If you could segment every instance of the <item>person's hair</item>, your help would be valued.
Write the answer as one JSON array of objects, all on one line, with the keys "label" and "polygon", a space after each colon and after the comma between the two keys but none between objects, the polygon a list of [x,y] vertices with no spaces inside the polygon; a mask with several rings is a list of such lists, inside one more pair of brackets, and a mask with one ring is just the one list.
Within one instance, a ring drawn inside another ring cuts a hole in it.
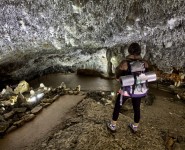
[{"label": "person's hair", "polygon": [[134,55],[140,55],[141,53],[141,48],[139,44],[137,43],[133,43],[129,46],[128,50],[129,54]]}]

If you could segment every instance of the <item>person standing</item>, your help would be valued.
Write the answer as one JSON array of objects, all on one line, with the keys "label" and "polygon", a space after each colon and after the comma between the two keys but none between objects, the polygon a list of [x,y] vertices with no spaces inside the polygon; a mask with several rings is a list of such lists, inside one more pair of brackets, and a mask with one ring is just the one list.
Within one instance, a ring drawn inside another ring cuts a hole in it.
[{"label": "person standing", "polygon": [[[111,121],[107,123],[107,127],[112,131],[116,131],[116,126],[119,115],[120,109],[121,107],[125,102],[128,98],[131,98],[134,112],[134,122],[129,124],[129,126],[133,132],[137,132],[139,126],[140,118],[140,110],[141,98],[143,97],[129,97],[128,93],[124,93],[119,91],[117,95]],[[137,61],[142,61],[146,72],[148,71],[148,64],[146,61],[142,59],[141,54],[141,48],[139,44],[137,43],[133,43],[129,46],[128,51],[129,55],[125,58],[127,59],[122,60],[118,66],[117,65],[115,72],[117,81],[121,81],[119,80],[121,76],[132,75],[132,74],[130,66],[130,62]]]}]

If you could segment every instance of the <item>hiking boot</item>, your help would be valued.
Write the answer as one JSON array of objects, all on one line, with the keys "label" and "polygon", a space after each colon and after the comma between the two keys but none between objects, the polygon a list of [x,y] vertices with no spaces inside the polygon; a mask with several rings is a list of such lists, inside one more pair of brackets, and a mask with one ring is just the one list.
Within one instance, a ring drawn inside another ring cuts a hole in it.
[{"label": "hiking boot", "polygon": [[138,129],[138,126],[136,126],[131,123],[130,125],[129,123],[129,128],[131,129],[133,133],[136,133]]},{"label": "hiking boot", "polygon": [[107,128],[113,132],[116,132],[116,125],[111,124],[113,123],[108,122],[107,124]]}]

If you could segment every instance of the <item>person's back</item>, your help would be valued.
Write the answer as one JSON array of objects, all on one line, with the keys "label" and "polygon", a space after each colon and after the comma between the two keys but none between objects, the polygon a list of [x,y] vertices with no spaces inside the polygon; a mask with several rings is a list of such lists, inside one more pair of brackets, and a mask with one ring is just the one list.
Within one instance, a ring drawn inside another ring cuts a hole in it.
[{"label": "person's back", "polygon": [[[141,54],[141,49],[138,43],[133,43],[129,46],[128,50],[129,54],[126,58],[127,59],[122,60],[118,66],[116,68],[116,72],[115,70],[116,75],[116,79],[120,82],[120,77],[124,76],[133,75],[133,71],[131,67],[131,62],[138,61],[142,61],[144,66],[143,65],[144,70],[142,71],[148,71],[148,63],[144,60],[142,58],[140,54]],[[124,93],[121,92],[124,90],[120,89],[117,95],[117,96],[113,113],[112,120],[112,121],[107,124],[107,127],[112,131],[116,131],[116,127],[117,119],[118,119],[121,106],[123,105],[130,95],[124,96]],[[139,124],[140,118],[140,109],[141,97],[132,97],[132,101],[134,112],[134,123],[132,123],[128,126],[132,129],[132,131],[136,132]],[[134,68],[138,71],[137,63],[135,66],[137,66]]]},{"label": "person's back", "polygon": [[123,59],[120,64],[116,67],[116,72],[115,70],[116,75],[116,79],[119,79],[121,75],[122,76],[127,75],[131,75],[131,73],[129,69],[129,64],[127,63],[139,60],[143,62],[144,64],[145,70],[146,68],[145,72],[149,71],[148,70],[148,65],[147,61],[143,60],[141,56],[139,55],[133,55],[131,54],[127,56],[126,59]]}]

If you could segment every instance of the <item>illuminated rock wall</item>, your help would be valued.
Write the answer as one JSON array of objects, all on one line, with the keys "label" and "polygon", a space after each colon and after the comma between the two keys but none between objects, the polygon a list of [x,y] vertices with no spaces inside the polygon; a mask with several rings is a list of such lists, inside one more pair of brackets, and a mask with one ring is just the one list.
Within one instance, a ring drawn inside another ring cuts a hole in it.
[{"label": "illuminated rock wall", "polygon": [[123,55],[115,56],[120,54],[120,46],[127,48],[131,42],[139,42],[144,49],[147,57],[153,64],[157,64],[159,68],[169,70],[170,66],[177,66],[182,67],[185,63],[184,57],[185,49],[184,43],[185,37],[184,31],[185,21],[185,2],[182,0],[158,0],[154,1],[143,0],[141,1],[135,0],[51,0],[1,0],[0,9],[0,69],[0,73],[3,78],[9,77],[14,79],[29,78],[49,72],[63,72],[74,71],[78,68],[84,68],[93,69],[101,72],[107,74],[112,66],[111,62],[113,55],[116,59]]}]

